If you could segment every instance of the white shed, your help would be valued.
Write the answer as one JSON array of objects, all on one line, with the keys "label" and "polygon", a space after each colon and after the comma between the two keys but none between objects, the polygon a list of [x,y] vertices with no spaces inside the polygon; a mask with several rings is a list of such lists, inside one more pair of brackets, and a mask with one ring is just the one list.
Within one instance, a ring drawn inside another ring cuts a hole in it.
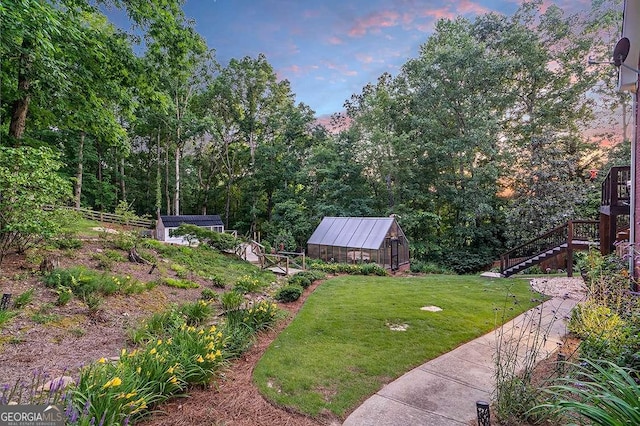
[{"label": "white shed", "polygon": [[157,222],[156,229],[156,238],[161,241],[185,245],[189,243],[181,237],[170,237],[170,231],[176,229],[182,224],[189,224],[215,231],[222,233],[224,230],[224,225],[219,215],[175,215],[173,216],[160,216]]}]

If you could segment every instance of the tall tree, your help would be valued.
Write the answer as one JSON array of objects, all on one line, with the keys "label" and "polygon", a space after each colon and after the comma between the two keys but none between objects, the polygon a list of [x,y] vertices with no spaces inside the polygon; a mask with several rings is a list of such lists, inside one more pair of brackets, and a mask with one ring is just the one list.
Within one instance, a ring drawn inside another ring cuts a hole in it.
[{"label": "tall tree", "polygon": [[586,94],[596,83],[596,72],[587,68],[586,59],[593,39],[582,32],[583,22],[579,15],[565,16],[559,8],[551,6],[543,13],[539,2],[525,3],[513,17],[505,18],[490,14],[478,21],[477,30],[486,40],[488,46],[497,53],[513,59],[507,73],[511,80],[502,91],[513,102],[502,128],[513,158],[509,184],[513,192],[507,215],[510,241],[513,246],[574,217],[576,208],[586,201],[588,166],[584,161],[586,153],[594,149],[582,134],[592,117],[592,102]]}]

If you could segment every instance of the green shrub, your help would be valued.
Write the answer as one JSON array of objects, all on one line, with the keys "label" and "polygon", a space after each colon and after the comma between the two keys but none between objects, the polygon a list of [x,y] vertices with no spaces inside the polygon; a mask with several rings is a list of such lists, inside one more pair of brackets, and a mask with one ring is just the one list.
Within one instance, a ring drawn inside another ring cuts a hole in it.
[{"label": "green shrub", "polygon": [[88,294],[93,293],[98,293],[104,296],[111,295],[115,293],[128,294],[139,293],[148,289],[147,285],[129,277],[131,276],[124,277],[103,273],[101,274],[83,267],[75,267],[67,269],[56,269],[44,277],[43,281],[47,287],[56,289],[60,286],[64,286],[70,288],[73,293],[80,297],[84,297]]},{"label": "green shrub", "polygon": [[305,289],[309,287],[312,283],[312,279],[311,278],[307,276],[301,275],[303,273],[298,273],[288,279],[288,284],[290,285],[294,285],[299,286]]},{"label": "green shrub", "polygon": [[68,287],[63,285],[59,285],[55,290],[56,294],[57,294],[56,305],[61,306],[63,306],[70,302],[70,301],[73,297],[73,293],[72,290]]},{"label": "green shrub", "polygon": [[213,290],[209,288],[206,288],[202,290],[201,295],[201,299],[205,300],[206,301],[217,301],[219,297],[218,293]]},{"label": "green shrub", "polygon": [[194,326],[200,325],[202,323],[208,318],[210,317],[213,311],[210,304],[203,300],[200,300],[195,302],[182,304],[178,309],[179,314],[183,317],[187,325]]},{"label": "green shrub", "polygon": [[80,249],[83,244],[82,240],[75,238],[60,238],[52,240],[52,245],[57,248],[62,250],[71,249]]},{"label": "green shrub", "polygon": [[220,329],[225,337],[225,351],[231,359],[239,356],[251,347],[255,339],[255,333],[249,327],[242,323],[241,319],[234,322],[232,318],[228,318]]},{"label": "green shrub", "polygon": [[230,250],[236,247],[239,242],[233,235],[229,234],[221,233],[189,224],[182,224],[176,229],[171,231],[171,236],[179,236],[187,240],[190,245],[196,241],[221,251]]},{"label": "green shrub", "polygon": [[290,284],[279,289],[274,296],[275,299],[279,301],[284,303],[291,302],[295,301],[299,299],[303,292],[303,288],[300,285]]},{"label": "green shrub", "polygon": [[249,293],[254,293],[259,291],[265,286],[258,277],[250,275],[244,275],[238,279],[234,287],[234,289],[236,292],[244,294]]},{"label": "green shrub", "polygon": [[243,319],[243,323],[247,325],[255,332],[263,330],[271,327],[277,318],[279,312],[277,304],[262,300],[251,307],[242,311],[244,315]]},{"label": "green shrub", "polygon": [[235,291],[229,291],[222,294],[221,299],[221,303],[223,310],[228,311],[232,311],[240,309],[244,299],[243,295]]},{"label": "green shrub", "polygon": [[459,274],[470,274],[479,272],[490,267],[494,260],[495,255],[486,250],[482,250],[477,252],[473,251],[457,250],[449,250],[442,255],[442,263],[448,268]]},{"label": "green shrub", "polygon": [[17,312],[9,310],[0,310],[0,327],[1,327],[6,323],[10,321],[11,319],[17,315]]},{"label": "green shrub", "polygon": [[181,279],[177,279],[166,277],[161,280],[161,283],[167,286],[175,288],[185,289],[200,288],[199,284],[188,280]]},{"label": "green shrub", "polygon": [[136,252],[138,252],[139,256],[150,264],[157,264],[157,257],[150,251],[142,249],[140,249]]},{"label": "green shrub", "polygon": [[179,264],[171,264],[170,269],[174,271],[179,278],[184,278],[188,275],[188,271],[186,267]]},{"label": "green shrub", "polygon": [[39,324],[45,324],[56,321],[60,320],[60,315],[55,313],[51,312],[54,306],[50,303],[43,303],[31,316],[31,320]]},{"label": "green shrub", "polygon": [[223,289],[227,286],[226,285],[224,281],[223,278],[220,277],[216,275],[211,275],[209,278],[210,281],[211,279],[212,284],[214,287]]},{"label": "green shrub", "polygon": [[92,255],[92,258],[97,261],[97,268],[105,270],[109,270],[113,269],[114,261],[103,253],[96,253]]},{"label": "green shrub", "polygon": [[155,313],[140,323],[140,325],[128,331],[129,338],[133,343],[137,344],[154,339],[170,337],[171,331],[179,328],[183,325],[192,326],[196,326],[200,325],[210,317],[213,311],[209,303],[201,300],[196,302],[191,302],[172,307],[163,311]]},{"label": "green shrub", "polygon": [[27,290],[16,297],[13,303],[13,307],[16,309],[20,309],[23,307],[27,306],[33,299],[33,294],[35,290],[34,288],[29,288],[31,289]]},{"label": "green shrub", "polygon": [[599,338],[614,339],[620,336],[624,328],[625,322],[621,319],[619,315],[606,306],[599,305],[591,301],[584,302],[586,303],[576,305],[572,312],[568,327],[569,331],[573,332],[581,338],[595,337]]},{"label": "green shrub", "polygon": [[89,310],[89,314],[94,314],[98,312],[104,301],[104,299],[95,293],[85,293],[80,296],[81,299],[85,304]]},{"label": "green shrub", "polygon": [[387,271],[382,267],[374,263],[364,264],[331,263],[325,263],[321,261],[314,260],[313,262],[310,262],[312,268],[321,271],[329,273],[337,274],[341,273],[355,275],[373,275],[384,276],[388,275]]},{"label": "green shrub", "polygon": [[115,262],[125,262],[128,260],[126,256],[120,252],[115,250],[108,249],[104,251],[104,255],[108,258]]},{"label": "green shrub", "polygon": [[367,264],[362,264],[360,267],[360,274],[365,275],[371,275],[384,276],[388,275],[387,271],[382,267],[374,263],[369,263]]},{"label": "green shrub", "polygon": [[454,271],[444,266],[442,266],[434,262],[416,260],[412,260],[410,264],[410,271],[414,273],[433,274],[455,274]]}]

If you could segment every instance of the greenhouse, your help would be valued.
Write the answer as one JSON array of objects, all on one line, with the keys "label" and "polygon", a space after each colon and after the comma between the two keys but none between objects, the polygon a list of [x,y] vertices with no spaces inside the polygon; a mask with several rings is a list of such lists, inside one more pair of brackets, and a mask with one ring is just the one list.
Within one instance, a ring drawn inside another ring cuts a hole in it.
[{"label": "greenhouse", "polygon": [[375,263],[393,271],[400,270],[405,270],[409,268],[409,245],[405,235],[394,217],[324,217],[308,241],[307,246],[307,255],[311,258],[321,259],[327,262],[348,263]]}]

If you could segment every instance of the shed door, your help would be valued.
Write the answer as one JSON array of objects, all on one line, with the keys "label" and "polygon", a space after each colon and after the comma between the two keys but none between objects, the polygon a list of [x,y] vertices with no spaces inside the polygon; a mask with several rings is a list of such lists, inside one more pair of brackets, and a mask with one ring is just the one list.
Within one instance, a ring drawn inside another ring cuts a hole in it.
[{"label": "shed door", "polygon": [[395,271],[399,269],[399,242],[398,238],[391,238],[391,271]]}]

